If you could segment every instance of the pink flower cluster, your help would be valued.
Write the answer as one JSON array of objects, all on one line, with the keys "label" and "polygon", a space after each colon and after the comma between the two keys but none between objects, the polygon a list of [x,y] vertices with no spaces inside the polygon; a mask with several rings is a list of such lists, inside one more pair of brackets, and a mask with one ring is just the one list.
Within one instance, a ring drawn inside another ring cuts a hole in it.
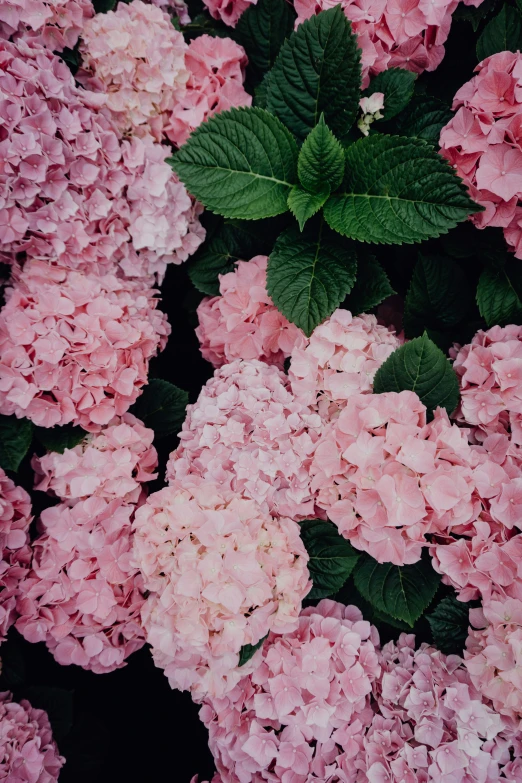
[{"label": "pink flower cluster", "polygon": [[25,576],[28,570],[31,558],[31,551],[29,543],[29,527],[32,520],[31,513],[31,499],[25,490],[15,485],[0,467],[0,542],[1,552],[0,575],[0,642],[4,641],[8,630],[16,618],[16,600],[20,580]]},{"label": "pink flower cluster", "polygon": [[0,695],[0,779],[14,783],[57,783],[60,771],[66,760],[59,753],[56,744],[53,740],[51,726],[46,712],[32,707],[28,701],[24,700],[20,703],[13,702],[11,693],[3,691]]},{"label": "pink flower cluster", "polygon": [[294,348],[304,348],[307,342],[303,333],[296,325],[289,322],[275,307],[266,290],[266,272],[268,260],[267,256],[257,256],[248,261],[239,261],[235,270],[220,277],[220,296],[204,298],[197,309],[199,325],[196,330],[203,357],[217,367],[238,359],[257,359],[283,368],[284,361],[291,353]]},{"label": "pink flower cluster", "polygon": [[142,483],[156,479],[157,454],[153,445],[154,433],[129,412],[120,417],[116,417],[98,433],[88,436],[78,445],[71,449],[65,449],[64,453],[48,452],[40,458],[34,457],[32,465],[36,475],[35,489],[51,493],[70,505],[95,495],[109,501],[119,499],[126,503],[138,503],[143,493]]},{"label": "pink flower cluster", "polygon": [[208,8],[213,19],[219,19],[229,26],[235,27],[240,17],[248,7],[257,3],[257,0],[204,0],[205,4]]},{"label": "pink flower cluster", "polygon": [[256,501],[266,512],[274,516],[287,516],[293,519],[302,519],[314,516],[314,504],[310,488],[309,467],[321,424],[320,417],[298,402],[289,389],[286,376],[275,367],[256,361],[238,360],[219,369],[203,388],[196,403],[188,407],[178,447],[171,455],[167,468],[167,479],[177,485],[190,486],[210,481]]},{"label": "pink flower cluster", "polygon": [[[458,5],[458,0],[295,0],[294,4],[298,15],[296,26],[318,13],[340,3],[346,16],[352,23],[352,27],[358,38],[358,44],[362,52],[363,87],[367,87],[371,77],[392,67],[404,68],[417,73],[435,70],[444,57],[444,45],[449,33],[453,13]],[[483,0],[464,0],[465,4],[478,6]]]},{"label": "pink flower cluster", "polygon": [[28,418],[39,425],[48,427],[72,422],[89,431],[96,431],[113,419],[124,414],[137,397],[147,380],[148,364],[159,348],[164,347],[169,330],[165,315],[158,310],[154,290],[111,274],[97,276],[50,266],[42,262],[27,262],[13,287],[6,291],[7,301],[0,314],[0,413]]},{"label": "pink flower cluster", "polygon": [[75,46],[82,31],[86,20],[92,17],[94,10],[91,0],[3,0],[0,9],[0,38],[8,38],[13,35],[22,35],[25,40],[33,39],[41,43],[50,50],[61,51],[66,47],[71,48]]},{"label": "pink flower cluster", "polygon": [[355,318],[348,310],[338,309],[323,323],[314,330],[305,348],[297,344],[292,348],[289,376],[293,393],[302,404],[310,406],[319,413],[324,421],[334,418],[352,395],[371,391],[374,375],[380,366],[402,342],[395,332],[378,324],[375,316],[364,314]]},{"label": "pink flower cluster", "polygon": [[0,94],[1,98],[0,147],[0,239],[4,252],[24,251],[31,257],[51,260],[65,266],[94,271],[113,269],[117,262],[127,275],[163,276],[167,262],[181,263],[204,239],[204,231],[197,218],[201,208],[194,205],[165,159],[170,151],[148,138],[120,142],[111,124],[100,112],[106,97],[77,88],[68,67],[57,57],[37,44],[29,44],[20,39],[17,44],[0,41]]},{"label": "pink flower cluster", "polygon": [[441,154],[448,159],[468,187],[471,197],[485,207],[485,211],[474,215],[472,219],[477,227],[495,226],[503,228],[506,241],[517,258],[522,258],[522,59],[521,53],[501,52],[484,60],[475,69],[477,74],[458,91],[452,104],[456,114],[442,130],[440,138]]},{"label": "pink flower cluster", "polygon": [[151,495],[136,513],[134,547],[135,557],[143,574],[145,586],[150,592],[142,612],[143,622],[156,664],[164,669],[172,687],[190,691],[198,701],[207,695],[223,696],[253,667],[256,657],[244,667],[239,667],[239,652],[244,645],[256,645],[271,629],[276,633],[290,632],[296,627],[302,600],[310,589],[307,566],[308,556],[300,538],[298,525],[288,518],[274,520],[255,503],[206,481],[202,486],[186,489],[169,487]]},{"label": "pink flower cluster", "polygon": [[19,617],[15,626],[28,641],[45,643],[58,662],[63,665],[75,664],[99,674],[123,667],[126,657],[146,643],[141,625],[140,614],[144,601],[143,579],[132,560],[132,522],[135,505],[94,496],[70,506],[64,503],[45,509],[40,518],[41,535],[33,543],[32,570],[21,583],[17,607]]},{"label": "pink flower cluster", "polygon": [[189,74],[185,66],[185,52],[187,48],[182,34],[175,29],[170,18],[166,12],[157,7],[148,5],[140,0],[134,0],[130,3],[119,3],[115,11],[97,14],[84,25],[80,50],[83,60],[83,72],[78,75],[79,80],[88,87],[107,94],[106,109],[120,133],[141,136],[151,134],[159,143],[162,139],[164,127],[177,102],[179,96],[183,94]]}]

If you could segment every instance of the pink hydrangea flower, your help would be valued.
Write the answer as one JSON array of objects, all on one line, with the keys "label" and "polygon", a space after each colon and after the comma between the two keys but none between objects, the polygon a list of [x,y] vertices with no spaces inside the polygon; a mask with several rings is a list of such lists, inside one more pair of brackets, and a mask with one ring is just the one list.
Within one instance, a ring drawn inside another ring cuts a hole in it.
[{"label": "pink hydrangea flower", "polygon": [[220,296],[204,298],[197,309],[199,325],[196,331],[203,357],[217,367],[238,359],[257,359],[283,368],[284,361],[291,353],[294,348],[304,348],[307,341],[302,331],[283,316],[274,305],[266,290],[266,272],[268,260],[267,256],[257,256],[248,261],[239,261],[235,270],[220,276]]},{"label": "pink hydrangea flower", "polygon": [[11,693],[3,691],[0,695],[0,779],[15,783],[29,781],[37,783],[57,783],[60,771],[65,762],[53,740],[51,726],[46,712],[32,707],[28,701],[24,700],[19,703],[13,702]]},{"label": "pink hydrangea flower", "polygon": [[149,594],[141,615],[156,665],[164,669],[172,687],[190,691],[197,701],[207,695],[223,696],[251,669],[257,656],[243,667],[239,667],[239,652],[244,645],[255,645],[271,630],[277,633],[292,632],[297,625],[301,603],[311,587],[307,567],[308,557],[295,522],[286,518],[275,520],[261,510],[256,503],[209,482],[189,490],[171,486],[151,495],[136,513],[134,549]]},{"label": "pink hydrangea flower", "polygon": [[49,266],[42,262],[30,261],[6,292],[6,303],[0,312],[0,413],[28,418],[39,425],[48,427],[72,422],[89,431],[97,431],[116,416],[123,416],[147,382],[148,362],[165,344],[170,329],[165,315],[158,310],[155,290],[111,274],[96,276]]},{"label": "pink hydrangea flower", "polygon": [[0,642],[4,641],[8,630],[16,618],[16,600],[20,581],[27,573],[31,559],[31,552],[29,540],[29,527],[32,520],[31,513],[31,499],[24,489],[15,485],[0,467],[0,543],[2,557],[0,567]]},{"label": "pink hydrangea flower", "polygon": [[163,137],[163,128],[179,97],[184,92],[189,73],[185,66],[185,53],[187,48],[182,34],[175,29],[167,13],[154,5],[146,4],[140,0],[134,0],[130,3],[119,3],[115,11],[98,14],[84,25],[80,50],[83,60],[83,71],[79,75],[79,80],[90,88],[107,94],[106,108],[120,133],[141,136],[150,134],[160,143]]},{"label": "pink hydrangea flower", "polygon": [[378,368],[402,342],[393,331],[378,324],[375,316],[365,314],[355,318],[348,310],[338,309],[322,324],[315,329],[305,348],[297,345],[292,349],[289,375],[292,390],[298,400],[317,411],[325,421],[335,416],[352,395],[372,391],[373,378]]},{"label": "pink hydrangea flower", "polygon": [[189,15],[187,3],[183,0],[152,0],[153,4],[163,9],[171,12],[177,16],[181,24],[185,25],[190,23],[191,19]]},{"label": "pink hydrangea flower", "polygon": [[145,644],[145,635],[141,627],[140,614],[144,601],[143,580],[132,560],[132,523],[135,505],[93,496],[72,506],[61,504],[45,509],[40,518],[40,535],[33,543],[32,570],[21,583],[17,607],[19,617],[15,626],[28,641],[45,643],[58,662],[63,665],[75,664],[97,673],[109,672],[122,667],[127,657]]},{"label": "pink hydrangea flower", "polygon": [[177,485],[190,486],[211,481],[255,500],[268,514],[301,519],[314,516],[314,503],[310,487],[309,467],[321,424],[319,416],[297,401],[289,389],[286,376],[275,367],[256,361],[238,360],[221,368],[203,388],[196,403],[188,407],[178,447],[171,455],[167,468],[167,479]]},{"label": "pink hydrangea flower", "polygon": [[454,117],[442,130],[440,138],[441,154],[448,159],[468,187],[470,194],[486,210],[471,217],[478,229],[488,226],[502,227],[509,246],[517,258],[522,258],[522,230],[520,218],[522,213],[522,57],[520,53],[500,52],[486,59],[475,68],[476,75],[457,92],[453,101]]},{"label": "pink hydrangea flower", "polygon": [[208,8],[212,17],[221,20],[226,24],[232,27],[235,27],[240,17],[248,7],[257,3],[257,0],[204,0],[205,4]]},{"label": "pink hydrangea flower", "polygon": [[138,503],[143,492],[142,484],[158,477],[154,472],[158,462],[156,450],[153,445],[154,433],[129,412],[120,417],[116,417],[98,433],[88,436],[79,444],[71,449],[65,449],[64,453],[48,452],[41,457],[34,457],[32,463],[36,476],[35,488],[53,494],[69,505],[94,495],[110,500],[119,499],[126,503]]},{"label": "pink hydrangea flower", "polygon": [[186,53],[185,64],[189,74],[186,91],[177,100],[165,130],[166,135],[175,145],[180,146],[185,142],[193,130],[215,113],[236,107],[251,106],[252,98],[245,90],[243,86],[247,61],[245,50],[240,45],[228,38],[215,37],[203,35],[191,40]]},{"label": "pink hydrangea flower", "polygon": [[12,36],[22,36],[26,40],[36,40],[52,51],[61,51],[66,47],[73,48],[76,44],[86,21],[93,16],[94,10],[91,0],[3,0],[0,9],[0,38],[8,38]]}]

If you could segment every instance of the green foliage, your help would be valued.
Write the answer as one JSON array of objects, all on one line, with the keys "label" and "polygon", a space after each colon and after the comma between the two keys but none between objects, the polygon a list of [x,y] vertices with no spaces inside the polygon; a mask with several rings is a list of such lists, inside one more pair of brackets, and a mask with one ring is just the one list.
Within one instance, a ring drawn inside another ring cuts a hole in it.
[{"label": "green foliage", "polygon": [[330,522],[317,519],[300,522],[301,536],[310,559],[308,565],[313,587],[307,598],[314,599],[331,596],[340,590],[351,574],[361,554],[339,533],[337,527]]},{"label": "green foliage", "polygon": [[403,136],[420,138],[434,145],[438,148],[441,129],[449,122],[453,115],[451,108],[437,98],[427,95],[418,95],[413,98],[406,110],[395,118],[397,132]]},{"label": "green foliage", "polygon": [[238,666],[241,667],[245,665],[254,655],[262,646],[268,635],[267,634],[258,642],[254,645],[250,645],[250,644],[242,646],[240,651],[239,658]]},{"label": "green foliage", "polygon": [[63,454],[66,449],[72,449],[82,441],[88,433],[79,426],[67,425],[63,426],[55,426],[50,428],[38,427],[34,427],[34,434],[37,439],[46,450],[56,452]]},{"label": "green foliage", "polygon": [[360,559],[354,571],[355,586],[366,600],[370,602],[377,610],[406,623],[411,627],[422,614],[432,601],[438,588],[440,577],[432,567],[428,556],[413,565],[398,566],[388,563],[380,564],[365,553]]},{"label": "green foliage", "polygon": [[337,189],[343,180],[345,160],[343,148],[325,123],[323,113],[318,123],[306,138],[299,154],[298,163],[298,176],[302,187],[313,193],[320,193],[333,191]]},{"label": "green foliage", "polygon": [[353,286],[355,280],[357,264],[355,251],[350,244],[342,241],[332,233],[321,223],[320,227],[307,228],[302,234],[295,228],[288,229],[281,234],[269,259],[267,275],[267,291],[275,305],[286,318],[301,328],[307,335],[336,309]]},{"label": "green foliage", "polygon": [[313,193],[304,189],[297,185],[295,185],[290,192],[288,199],[288,205],[290,210],[299,223],[300,230],[302,231],[306,222],[319,211],[326,201],[330,193],[329,189],[322,193]]},{"label": "green foliage", "polygon": [[477,31],[483,19],[484,19],[493,12],[498,4],[499,0],[485,0],[477,7],[467,6],[462,3],[461,2],[453,14],[454,21],[461,20],[470,22],[473,30],[475,33]]},{"label": "green foliage", "polygon": [[287,199],[291,188],[296,181],[297,167],[297,146],[292,136],[279,120],[263,109],[256,108],[244,109],[235,109],[215,115],[200,125],[170,161],[174,169],[189,191],[210,210],[225,217],[244,219],[260,219],[277,215],[287,210]]},{"label": "green foliage", "polygon": [[149,380],[148,385],[144,387],[142,394],[131,408],[131,412],[147,426],[154,431],[155,439],[160,439],[179,432],[185,417],[186,407],[188,403],[188,396],[187,392],[164,380],[154,378]]},{"label": "green foliage", "polygon": [[33,427],[31,423],[28,419],[19,419],[14,416],[8,416],[0,415],[0,467],[6,470],[17,471],[21,462],[27,453],[31,444],[33,432]]},{"label": "green foliage", "polygon": [[431,145],[420,139],[376,134],[359,140],[346,150],[345,175],[340,192],[332,195],[324,207],[324,216],[331,228],[346,236],[359,241],[391,244],[416,243],[445,233],[470,214],[482,209],[470,199],[462,182]]},{"label": "green foliage", "polygon": [[507,261],[504,265],[496,266],[488,265],[481,274],[477,289],[477,302],[480,313],[489,327],[497,324],[503,326],[509,323],[520,323],[522,319],[522,272],[520,261]]},{"label": "green foliage", "polygon": [[384,95],[384,100],[383,121],[388,121],[394,117],[408,105],[413,95],[415,83],[417,76],[416,74],[401,68],[391,68],[380,73],[372,79],[368,88],[364,91],[363,95],[368,96],[376,92],[382,92]]},{"label": "green foliage", "polygon": [[459,399],[459,387],[457,377],[451,365],[443,353],[424,333],[395,350],[381,366],[374,377],[374,393],[409,391],[415,392],[431,414],[439,406],[445,408],[450,415],[457,406]]},{"label": "green foliage", "polygon": [[361,77],[360,54],[356,37],[352,32],[350,23],[346,18],[340,5],[304,21],[283,45],[269,78],[267,108],[282,121],[299,140],[303,141],[324,112],[326,122],[336,136],[343,142],[357,115]]},{"label": "green foliage", "polygon": [[511,51],[515,52],[522,47],[522,16],[518,10],[506,4],[504,4],[498,14],[487,24],[477,42],[476,51],[479,62],[497,52],[507,51]]},{"label": "green foliage", "polygon": [[357,273],[357,278],[353,288],[344,301],[343,305],[355,315],[368,312],[377,306],[388,297],[396,293],[390,284],[387,274],[374,255],[358,249],[357,254],[358,258]]},{"label": "green foliage", "polygon": [[116,6],[117,0],[93,0],[94,11],[96,14],[101,13],[105,13],[109,11],[114,10],[115,6]]},{"label": "green foliage", "polygon": [[469,623],[469,604],[463,603],[451,595],[441,600],[432,613],[427,615],[427,619],[430,625],[435,645],[443,654],[462,654],[468,633]]},{"label": "green foliage", "polygon": [[272,68],[281,47],[286,37],[291,34],[294,25],[295,13],[292,6],[284,0],[258,0],[257,4],[249,6],[240,18],[235,31],[235,38],[245,49],[248,53],[249,67],[254,71],[256,80],[260,81],[263,75]]}]

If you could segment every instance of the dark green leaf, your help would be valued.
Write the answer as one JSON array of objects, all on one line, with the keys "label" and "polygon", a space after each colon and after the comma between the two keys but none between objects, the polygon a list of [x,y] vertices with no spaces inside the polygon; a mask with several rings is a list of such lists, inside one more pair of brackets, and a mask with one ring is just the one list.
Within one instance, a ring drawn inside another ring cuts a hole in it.
[{"label": "dark green leaf", "polygon": [[360,559],[354,571],[355,585],[364,598],[370,602],[376,609],[398,620],[402,620],[411,627],[433,600],[440,581],[440,576],[436,573],[427,557],[412,565],[397,566],[390,563],[380,564],[368,555],[364,554]]},{"label": "dark green leaf", "polygon": [[369,312],[387,298],[395,293],[384,270],[374,255],[358,250],[357,278],[353,288],[342,305],[355,315]]},{"label": "dark green leaf", "polygon": [[476,32],[482,20],[492,13],[500,0],[484,0],[478,7],[466,6],[462,3],[460,3],[453,14],[453,20],[461,20],[470,22],[474,32]]},{"label": "dark green leaf", "polygon": [[225,217],[244,219],[259,219],[276,215],[287,211],[287,197],[297,177],[297,147],[292,136],[277,118],[259,108],[242,108],[219,113],[200,125],[170,161],[173,167],[191,194],[212,211]]},{"label": "dark green leaf", "polygon": [[246,645],[242,646],[240,650],[238,668],[244,666],[254,655],[262,646],[268,635],[267,634],[258,642],[254,645]]},{"label": "dark green leaf", "polygon": [[339,192],[331,196],[324,208],[324,217],[332,229],[350,238],[365,242],[395,244],[419,242],[445,233],[473,212],[482,210],[469,197],[463,183],[431,145],[419,139],[377,134],[359,140],[346,150],[345,177]]},{"label": "dark green leaf", "polygon": [[324,112],[326,122],[335,135],[343,142],[358,113],[359,92],[361,78],[360,53],[355,36],[341,6],[337,6],[303,22],[283,45],[269,78],[268,97],[268,109],[282,121],[299,140],[303,141]]},{"label": "dark green leaf", "polygon": [[290,210],[299,223],[300,230],[302,231],[306,222],[319,211],[326,201],[330,194],[329,188],[323,193],[312,193],[296,185],[291,189],[288,199],[288,205]]},{"label": "dark green leaf", "polygon": [[426,616],[430,625],[435,646],[445,654],[457,654],[461,655],[468,635],[469,621],[469,604],[463,603],[450,595],[441,601],[431,613]]},{"label": "dark green leaf", "polygon": [[406,109],[395,119],[397,131],[403,136],[416,137],[436,145],[438,150],[441,129],[448,123],[454,114],[449,107],[437,98],[427,95],[420,95],[414,97]]},{"label": "dark green leaf", "polygon": [[336,309],[354,284],[357,263],[355,252],[350,244],[340,240],[321,224],[319,231],[307,228],[301,235],[296,227],[288,229],[281,234],[269,259],[267,275],[267,291],[277,308],[292,322],[297,324],[307,335]]},{"label": "dark green leaf", "polygon": [[371,81],[369,87],[362,93],[366,96],[369,96],[376,92],[383,92],[384,98],[383,121],[387,121],[395,116],[407,106],[412,97],[417,76],[416,74],[401,68],[390,68],[374,77]]},{"label": "dark green leaf", "polygon": [[139,418],[148,427],[154,430],[156,440],[179,432],[185,417],[188,396],[187,392],[168,382],[160,379],[151,379],[141,395],[134,404],[131,409],[132,414]]},{"label": "dark green leaf", "polygon": [[487,24],[478,40],[476,48],[478,60],[480,61],[496,53],[504,51],[510,51],[515,52],[522,47],[522,16],[519,11],[505,4],[497,15]]},{"label": "dark green leaf", "polygon": [[230,28],[220,20],[216,20],[205,13],[198,13],[192,18],[191,22],[181,27],[185,40],[189,42],[198,37],[205,34],[214,37],[230,37]]},{"label": "dark green leaf", "polygon": [[477,290],[477,302],[480,313],[485,320],[488,326],[498,325],[503,326],[507,324],[522,322],[522,269],[519,261],[511,261],[500,267],[487,267],[482,273],[479,280]]},{"label": "dark green leaf", "polygon": [[56,452],[63,454],[66,449],[72,449],[82,441],[88,433],[79,426],[67,425],[62,426],[55,426],[51,428],[37,427],[34,428],[34,435],[46,450]]},{"label": "dark green leaf", "polygon": [[441,350],[425,334],[412,340],[394,351],[378,370],[374,379],[374,393],[395,392],[410,390],[415,392],[431,414],[439,406],[445,408],[451,415],[457,406],[459,399],[459,387],[457,377],[451,365]]},{"label": "dark green leaf", "polygon": [[93,0],[94,13],[98,14],[101,13],[105,13],[114,9],[118,0]]},{"label": "dark green leaf", "polygon": [[6,470],[17,471],[22,460],[28,451],[32,440],[33,428],[32,423],[27,419],[19,419],[14,416],[6,416],[0,415],[0,467]]},{"label": "dark green leaf", "polygon": [[306,139],[299,154],[298,163],[298,176],[301,184],[305,189],[314,193],[334,192],[342,182],[344,171],[344,151],[340,144],[324,122],[324,115],[321,115],[319,122]]},{"label": "dark green leaf", "polygon": [[308,553],[309,557],[308,567],[313,584],[313,588],[307,597],[313,599],[328,597],[340,590],[352,572],[360,555],[344,537],[339,534],[337,527],[330,522],[314,519],[300,523],[301,537]]},{"label": "dark green leaf", "polygon": [[285,39],[292,31],[295,18],[295,13],[292,6],[284,0],[258,0],[257,5],[250,5],[242,15],[235,30],[235,37],[248,53],[249,66],[255,71],[258,77],[270,70],[274,64],[280,49]]}]

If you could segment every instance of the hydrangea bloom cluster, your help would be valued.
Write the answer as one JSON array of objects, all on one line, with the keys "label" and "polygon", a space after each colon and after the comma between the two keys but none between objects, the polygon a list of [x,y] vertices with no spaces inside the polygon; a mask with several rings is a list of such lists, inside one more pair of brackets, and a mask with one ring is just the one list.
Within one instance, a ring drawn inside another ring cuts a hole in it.
[{"label": "hydrangea bloom cluster", "polygon": [[316,502],[338,526],[340,531],[357,548],[367,552],[379,562],[390,562],[400,565],[417,562],[426,542],[425,535],[464,527],[474,521],[478,513],[475,495],[476,483],[472,468],[473,456],[464,431],[450,423],[444,411],[437,409],[434,420],[426,426],[426,409],[414,392],[404,392],[352,396],[337,418],[325,428],[315,452],[311,468],[312,488],[317,494]]},{"label": "hydrangea bloom cluster", "polygon": [[185,52],[187,48],[182,34],[175,29],[169,16],[160,8],[148,5],[140,0],[134,0],[130,3],[119,3],[115,11],[97,14],[84,25],[80,50],[83,60],[84,72],[79,75],[79,80],[90,88],[107,94],[106,108],[120,133],[142,136],[150,134],[159,142],[163,139],[163,128],[178,99],[184,90],[189,74],[185,66]]},{"label": "hydrangea bloom cluster", "polygon": [[59,753],[56,744],[53,740],[51,726],[46,712],[32,707],[28,701],[24,700],[20,703],[13,702],[10,692],[1,692],[0,697],[0,780],[17,782],[28,781],[39,783],[57,783],[60,771],[66,760]]},{"label": "hydrangea bloom cluster", "polygon": [[26,575],[31,559],[31,551],[29,543],[29,527],[32,519],[31,514],[31,501],[29,496],[23,488],[16,486],[0,467],[0,539],[1,553],[0,576],[0,641],[4,641],[8,630],[16,618],[16,598],[20,580]]},{"label": "hydrangea bloom cluster", "polygon": [[446,157],[466,184],[473,199],[485,207],[485,211],[472,216],[473,223],[480,228],[488,226],[502,227],[508,244],[517,258],[522,258],[522,59],[521,53],[502,52],[493,55],[479,64],[475,70],[477,74],[456,93],[453,104],[456,114],[442,130],[440,138],[441,154]]},{"label": "hydrangea bloom cluster", "polygon": [[382,119],[384,115],[382,113],[384,106],[384,93],[375,92],[369,96],[361,98],[359,103],[361,114],[357,124],[359,129],[365,136],[369,136],[370,127],[375,120]]},{"label": "hydrangea bloom cluster", "polygon": [[190,691],[197,701],[207,695],[223,696],[254,666],[254,660],[240,669],[239,652],[244,645],[256,645],[271,629],[276,633],[290,632],[296,627],[302,600],[310,589],[307,566],[308,556],[300,538],[298,525],[290,519],[275,520],[261,510],[256,503],[209,482],[189,490],[171,486],[151,495],[143,506],[136,511],[134,551],[144,578],[145,587],[151,591],[141,614],[156,664],[164,669],[172,687]]},{"label": "hydrangea bloom cluster", "polygon": [[238,359],[257,359],[283,368],[284,361],[291,353],[294,348],[304,348],[307,341],[302,331],[283,316],[274,305],[266,290],[266,273],[268,260],[267,256],[257,256],[248,261],[239,261],[235,270],[220,277],[220,296],[204,298],[197,309],[199,325],[196,330],[203,357],[217,367]]},{"label": "hydrangea bloom cluster", "polygon": [[37,45],[20,40],[16,44],[0,41],[0,93],[3,103],[3,121],[0,127],[0,159],[6,163],[0,167],[0,242],[4,252],[25,251],[29,256],[56,261],[63,265],[96,271],[113,267],[116,261],[130,275],[163,275],[166,262],[181,263],[203,240],[204,232],[197,218],[201,208],[195,206],[165,159],[170,151],[148,138],[120,142],[111,124],[99,111],[106,97],[76,87],[69,69],[57,56]]},{"label": "hydrangea bloom cluster", "polygon": [[169,329],[165,315],[158,310],[154,290],[111,274],[96,276],[32,261],[27,263],[13,286],[6,291],[7,301],[0,313],[0,413],[26,417],[42,427],[72,422],[94,432],[117,416],[123,415],[135,400],[146,382],[149,359],[165,344]]},{"label": "hydrangea bloom cluster", "polygon": [[213,19],[219,19],[229,26],[235,27],[240,17],[247,8],[251,5],[255,5],[258,0],[204,0],[205,4],[208,8]]},{"label": "hydrangea bloom cluster", "polygon": [[92,17],[94,10],[91,0],[3,0],[0,10],[0,38],[9,38],[10,36],[23,34],[24,39],[34,39],[40,42],[50,50],[61,51],[66,47],[73,48],[76,44],[86,21]]},{"label": "hydrangea bloom cluster", "polygon": [[29,642],[44,642],[59,663],[64,665],[75,664],[99,674],[123,667],[126,658],[146,643],[139,616],[144,601],[143,580],[132,559],[132,522],[135,506],[118,500],[109,501],[102,497],[93,496],[72,506],[63,503],[43,510],[40,520],[41,535],[33,544],[32,570],[21,583],[17,608],[19,616],[15,626]]},{"label": "hydrangea bloom cluster", "polygon": [[178,97],[165,130],[166,135],[175,145],[180,146],[186,141],[192,131],[213,114],[236,107],[251,106],[252,98],[243,87],[247,59],[244,48],[229,38],[213,37],[206,34],[192,40],[188,46],[185,58],[185,64],[189,74],[185,92]]},{"label": "hydrangea bloom cluster", "polygon": [[[352,27],[358,38],[358,43],[362,53],[361,60],[364,88],[368,86],[370,77],[392,67],[401,67],[417,73],[435,70],[444,57],[444,44],[450,31],[452,15],[458,4],[458,0],[441,0],[434,2],[427,0],[351,0],[295,0],[294,4],[298,16],[296,25],[318,13],[340,3],[346,16],[352,23]],[[478,6],[483,0],[464,0],[465,4]]]},{"label": "hydrangea bloom cluster", "polygon": [[188,407],[178,447],[171,455],[167,468],[167,479],[185,486],[211,481],[257,501],[265,511],[275,516],[288,516],[295,520],[314,516],[314,504],[310,488],[309,467],[321,424],[319,417],[297,401],[289,389],[286,376],[275,367],[256,361],[237,360],[219,369],[202,390],[196,403]]},{"label": "hydrangea bloom cluster", "polygon": [[71,449],[65,449],[64,453],[48,452],[40,458],[34,457],[32,464],[36,474],[35,488],[53,494],[70,505],[94,495],[110,500],[119,499],[126,503],[138,503],[143,492],[142,483],[156,479],[157,454],[153,444],[154,432],[129,412],[120,417],[116,417],[100,432],[86,437],[83,442]]},{"label": "hydrangea bloom cluster", "polygon": [[315,329],[305,348],[296,345],[292,351],[289,373],[292,391],[301,403],[310,406],[320,414],[324,421],[334,417],[352,395],[372,391],[373,377],[380,366],[401,343],[394,331],[379,325],[374,315],[365,315],[354,317],[348,310],[338,309],[323,323]]}]

